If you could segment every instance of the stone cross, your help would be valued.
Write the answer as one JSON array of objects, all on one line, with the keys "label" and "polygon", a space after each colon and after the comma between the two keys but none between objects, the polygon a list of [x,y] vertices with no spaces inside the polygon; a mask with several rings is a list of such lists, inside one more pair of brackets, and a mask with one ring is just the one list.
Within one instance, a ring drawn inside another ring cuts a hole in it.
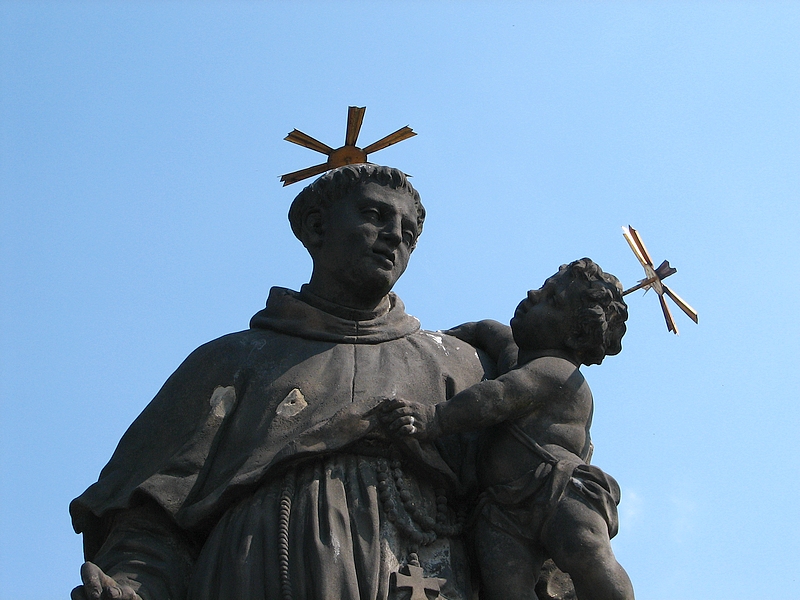
[{"label": "stone cross", "polygon": [[434,597],[439,597],[440,586],[445,583],[445,579],[433,577],[426,578],[421,567],[410,564],[407,567],[409,571],[409,576],[399,572],[395,573],[396,580],[396,585],[398,589],[411,589],[411,595],[410,600],[428,600],[426,591],[436,592]]}]

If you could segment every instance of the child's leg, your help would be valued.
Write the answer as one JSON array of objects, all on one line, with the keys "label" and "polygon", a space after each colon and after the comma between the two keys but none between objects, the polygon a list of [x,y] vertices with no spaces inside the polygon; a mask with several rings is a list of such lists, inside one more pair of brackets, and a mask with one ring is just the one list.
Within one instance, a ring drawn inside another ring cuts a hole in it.
[{"label": "child's leg", "polygon": [[475,535],[475,549],[481,575],[482,592],[480,596],[482,600],[537,600],[535,586],[544,561],[541,551],[536,551],[532,543],[526,543],[495,527],[481,515],[476,522]]},{"label": "child's leg", "polygon": [[543,533],[543,544],[557,566],[572,577],[578,600],[633,600],[634,596],[631,582],[627,574],[615,559],[610,543],[607,524],[601,515],[576,494],[568,490],[561,499]]}]

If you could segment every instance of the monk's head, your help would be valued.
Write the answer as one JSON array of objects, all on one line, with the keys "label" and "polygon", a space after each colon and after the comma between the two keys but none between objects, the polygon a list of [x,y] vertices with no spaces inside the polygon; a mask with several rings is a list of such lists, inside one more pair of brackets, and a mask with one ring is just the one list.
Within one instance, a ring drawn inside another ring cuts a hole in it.
[{"label": "monk's head", "polygon": [[309,286],[314,293],[334,302],[354,308],[374,308],[387,294],[405,270],[422,228],[425,212],[419,197],[404,174],[396,169],[366,164],[344,166],[323,175],[299,194],[290,208],[289,218],[293,231],[310,253],[314,266]]}]

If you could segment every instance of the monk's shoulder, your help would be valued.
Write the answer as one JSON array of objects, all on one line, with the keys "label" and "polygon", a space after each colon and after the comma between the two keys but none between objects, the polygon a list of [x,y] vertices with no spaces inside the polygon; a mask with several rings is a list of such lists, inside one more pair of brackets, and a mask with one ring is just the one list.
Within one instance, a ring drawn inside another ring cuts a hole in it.
[{"label": "monk's shoulder", "polygon": [[487,378],[494,378],[496,374],[496,366],[485,352],[476,348],[464,341],[441,331],[430,331],[421,329],[403,339],[415,347],[422,360],[433,361],[445,371],[454,375],[459,374],[474,382]]}]

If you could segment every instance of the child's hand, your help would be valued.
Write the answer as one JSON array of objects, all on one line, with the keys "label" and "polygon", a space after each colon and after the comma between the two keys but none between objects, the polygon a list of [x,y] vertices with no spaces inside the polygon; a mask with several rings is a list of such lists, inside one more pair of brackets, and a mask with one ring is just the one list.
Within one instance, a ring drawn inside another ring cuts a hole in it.
[{"label": "child's hand", "polygon": [[434,406],[406,400],[401,398],[384,399],[381,405],[381,420],[391,434],[401,437],[412,437],[423,440],[438,437],[440,433],[436,425],[435,410]]},{"label": "child's hand", "polygon": [[504,374],[513,368],[517,360],[518,348],[514,340],[511,328],[507,325],[491,320],[482,320],[482,321],[466,323],[444,332],[486,352],[497,365],[498,374]]}]

